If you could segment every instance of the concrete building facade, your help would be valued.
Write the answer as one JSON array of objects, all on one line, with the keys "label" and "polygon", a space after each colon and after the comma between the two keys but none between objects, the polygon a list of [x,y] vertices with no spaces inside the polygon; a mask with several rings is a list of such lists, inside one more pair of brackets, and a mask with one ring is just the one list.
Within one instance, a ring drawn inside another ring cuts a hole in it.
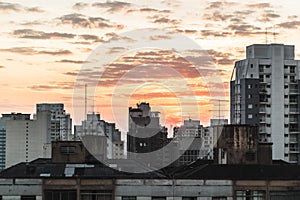
[{"label": "concrete building facade", "polygon": [[[51,137],[49,133],[50,126],[49,122],[51,117],[50,113],[47,111],[42,111],[37,114],[37,118],[34,120],[30,120],[30,114],[13,114],[15,113],[2,115],[6,119],[6,147],[5,166],[6,168],[16,164],[20,162],[28,162],[38,158],[51,158],[51,150],[49,146],[51,142]],[[14,116],[18,115],[18,117]]]},{"label": "concrete building facade", "polygon": [[92,151],[100,151],[96,153],[103,159],[125,159],[124,150],[124,141],[121,140],[121,132],[116,128],[114,123],[109,123],[101,119],[99,114],[91,113],[93,114],[87,114],[87,120],[82,121],[82,125],[76,125],[74,128],[74,134],[77,139],[75,140],[82,140],[85,145],[87,146],[88,150],[91,150],[91,144],[95,143],[92,138],[100,142],[97,148]]},{"label": "concrete building facade", "polygon": [[231,124],[250,124],[259,126],[260,140],[273,143],[273,159],[281,159],[289,162],[296,163],[300,163],[299,142],[299,79],[300,61],[295,59],[295,55],[294,46],[279,44],[254,44],[246,48],[246,59],[235,62],[235,68],[230,86],[231,108]]},{"label": "concrete building facade", "polygon": [[64,104],[60,103],[43,103],[41,104],[37,104],[36,107],[36,111],[37,115],[38,113],[43,111],[47,111],[51,113],[50,125],[50,129],[51,141],[60,140],[64,141],[71,140],[72,136],[72,120],[69,113],[68,115],[64,109]]}]

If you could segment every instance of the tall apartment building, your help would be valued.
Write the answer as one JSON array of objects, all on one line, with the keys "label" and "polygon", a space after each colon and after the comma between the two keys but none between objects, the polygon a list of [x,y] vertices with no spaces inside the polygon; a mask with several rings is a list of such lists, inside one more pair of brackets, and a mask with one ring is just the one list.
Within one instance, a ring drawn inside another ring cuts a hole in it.
[{"label": "tall apartment building", "polygon": [[[143,102],[139,104],[138,103],[136,108],[129,107],[128,128],[129,128],[127,136],[127,155],[128,159],[138,160],[149,166],[162,166],[170,164],[174,159],[178,155],[173,152],[173,147],[175,151],[176,148],[169,138],[167,138],[168,134],[167,128],[160,124],[160,113],[156,111],[152,111],[149,103]],[[167,148],[163,148],[167,146],[168,144]]]},{"label": "tall apartment building", "polygon": [[[180,155],[181,155],[177,162],[178,162],[179,165],[187,164],[192,162],[203,157],[205,157],[207,152],[202,149],[202,144],[203,140],[201,136],[205,132],[204,127],[200,125],[200,120],[196,120],[188,119],[189,120],[184,120],[184,124],[182,126],[174,128],[174,134],[173,132],[174,140],[178,142],[178,150]],[[183,141],[188,141],[186,142]]]},{"label": "tall apartment building", "polygon": [[259,125],[260,141],[273,142],[273,159],[280,159],[298,164],[300,160],[299,147],[300,138],[299,131],[299,73],[300,61],[295,59],[294,46],[279,44],[254,44],[246,48],[246,59],[235,62],[234,80],[231,80],[230,88],[231,106],[231,124],[242,124]]},{"label": "tall apartment building", "polygon": [[150,107],[149,103],[141,102],[143,103],[137,104],[137,108],[129,107],[129,116],[128,121],[129,125],[128,126],[129,128],[127,136],[127,151],[135,153],[147,153],[155,151],[163,147],[165,142],[167,141],[167,128],[160,126],[160,119],[159,112],[155,112],[151,111],[151,107]]},{"label": "tall apartment building", "polygon": [[124,159],[124,141],[121,140],[121,132],[116,128],[114,123],[109,123],[105,121],[100,119],[100,114],[91,113],[93,114],[87,114],[87,120],[82,121],[82,125],[76,125],[74,128],[75,132],[75,136],[77,140],[81,139],[85,145],[89,145],[89,144],[93,143],[93,139],[98,141],[98,147],[94,148],[90,146],[85,146],[89,150],[93,149],[97,155],[102,157],[100,159]]},{"label": "tall apartment building", "polygon": [[51,149],[49,146],[50,142],[51,144],[49,130],[50,126],[49,121],[51,117],[49,111],[42,111],[37,114],[36,119],[32,120],[30,118],[30,114],[23,114],[19,113],[5,114],[2,115],[5,120],[6,135],[5,154],[5,167],[7,168],[20,162],[29,162],[35,159],[40,158],[51,158]]},{"label": "tall apartment building", "polygon": [[51,125],[50,127],[51,141],[62,140],[62,141],[71,140],[72,128],[72,120],[69,113],[68,115],[64,109],[64,104],[58,103],[51,104],[49,103],[44,103],[42,104],[37,104],[36,109],[36,113],[38,113],[42,111],[48,111],[51,113],[51,117],[50,121]]}]

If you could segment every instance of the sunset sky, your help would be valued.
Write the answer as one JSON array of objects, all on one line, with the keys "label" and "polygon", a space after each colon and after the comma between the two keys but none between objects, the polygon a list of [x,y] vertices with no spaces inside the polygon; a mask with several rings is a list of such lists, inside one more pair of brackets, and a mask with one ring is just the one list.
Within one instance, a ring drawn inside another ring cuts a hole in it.
[{"label": "sunset sky", "polygon": [[[123,110],[129,106],[134,106],[138,102],[146,101],[162,114],[162,123],[168,125],[178,125],[186,118],[200,119],[202,124],[209,125],[209,119],[218,116],[218,99],[222,99],[220,108],[222,117],[229,117],[229,83],[234,62],[245,58],[245,47],[255,43],[279,43],[295,45],[296,59],[300,59],[300,27],[299,2],[278,0],[268,1],[256,1],[160,0],[144,1],[140,0],[116,1],[55,1],[14,0],[10,1],[0,1],[0,43],[0,71],[1,75],[0,84],[1,91],[0,102],[0,113],[16,112],[35,113],[35,103],[52,102],[60,102],[65,104],[66,111],[74,117],[74,124],[78,124],[83,118],[82,113],[75,113],[73,102],[74,96],[74,84],[82,85],[85,81],[77,73],[85,74],[88,85],[98,83],[95,92],[88,91],[89,100],[94,97],[95,102],[88,101],[88,112],[94,111],[100,113],[102,118],[111,122],[116,122],[123,131],[127,128],[123,125],[127,114]],[[196,43],[200,48],[185,48],[185,42],[174,42],[167,48],[161,48],[158,44],[178,38],[181,35]],[[161,33],[154,31],[129,37],[127,33],[146,28],[163,31]],[[144,49],[129,49],[142,41]],[[82,96],[85,90],[81,87]],[[100,70],[102,76],[97,76]]]}]

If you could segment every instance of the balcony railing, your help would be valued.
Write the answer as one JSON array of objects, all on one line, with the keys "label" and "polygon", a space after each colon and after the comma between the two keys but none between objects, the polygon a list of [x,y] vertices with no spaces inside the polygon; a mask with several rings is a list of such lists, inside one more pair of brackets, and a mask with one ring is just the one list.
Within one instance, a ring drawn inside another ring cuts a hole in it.
[{"label": "balcony railing", "polygon": [[298,94],[299,90],[298,89],[290,88],[289,92],[291,93]]},{"label": "balcony railing", "polygon": [[298,142],[297,138],[290,138],[289,142],[292,143],[298,143]]},{"label": "balcony railing", "polygon": [[264,113],[266,113],[266,108],[261,108],[260,107],[259,112]]},{"label": "balcony railing", "polygon": [[290,108],[289,112],[290,110],[290,113],[299,113],[299,109],[297,108]]},{"label": "balcony railing", "polygon": [[296,118],[290,118],[289,121],[291,123],[298,123],[298,119]]},{"label": "balcony railing", "polygon": [[289,151],[292,152],[298,153],[299,152],[299,148],[297,147],[291,147],[290,146]]},{"label": "balcony railing", "polygon": [[259,133],[266,133],[266,128],[259,128]]},{"label": "balcony railing", "polygon": [[289,132],[295,132],[293,133],[299,132],[299,129],[297,128],[291,128],[290,127]]}]

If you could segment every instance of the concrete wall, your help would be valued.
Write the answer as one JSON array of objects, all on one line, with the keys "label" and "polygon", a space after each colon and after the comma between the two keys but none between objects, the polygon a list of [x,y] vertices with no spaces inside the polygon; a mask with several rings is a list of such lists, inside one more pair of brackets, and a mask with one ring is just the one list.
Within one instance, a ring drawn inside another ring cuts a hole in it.
[{"label": "concrete wall", "polygon": [[21,195],[33,195],[37,196],[37,200],[42,199],[42,180],[40,179],[0,179],[0,195],[2,195],[3,199],[15,200],[19,200],[21,197]]},{"label": "concrete wall", "polygon": [[210,199],[215,196],[223,196],[232,197],[232,181],[226,180],[164,180],[159,180],[151,179],[153,180],[133,179],[123,179],[121,180],[116,180],[115,195],[115,199],[121,199],[122,196],[137,196],[137,199],[150,200],[154,196],[164,196],[170,198],[180,199],[183,197],[198,197],[198,199]]},{"label": "concrete wall", "polygon": [[[48,133],[49,126],[48,122],[50,117],[50,113],[44,112],[39,115],[37,120],[8,120],[6,126],[6,135],[7,133],[6,140],[6,168],[7,168],[21,162],[29,162],[35,159],[40,158],[44,158],[45,153],[44,152],[44,144],[48,144],[48,137],[49,131]],[[51,155],[48,152],[47,155]]]}]

